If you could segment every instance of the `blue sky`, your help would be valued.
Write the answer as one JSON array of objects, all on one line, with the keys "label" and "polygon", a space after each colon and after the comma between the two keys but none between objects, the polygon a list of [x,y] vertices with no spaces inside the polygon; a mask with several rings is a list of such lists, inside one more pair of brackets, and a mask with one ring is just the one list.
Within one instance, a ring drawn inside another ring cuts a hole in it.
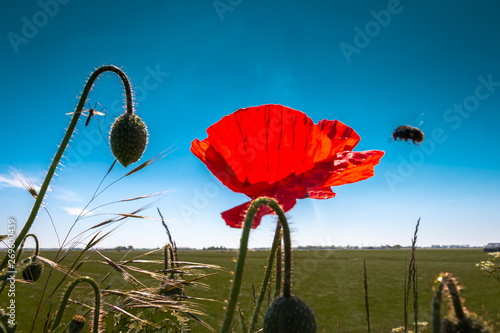
[{"label": "blue sky", "polygon": [[[289,213],[294,245],[409,245],[417,218],[422,217],[418,244],[467,244],[480,246],[500,240],[500,178],[498,136],[500,117],[500,6],[497,1],[439,1],[422,0],[334,2],[221,0],[215,1],[184,1],[110,2],[63,0],[45,0],[27,3],[10,2],[1,4],[1,88],[3,119],[0,171],[0,219],[6,228],[8,218],[15,217],[20,230],[34,201],[11,174],[20,169],[35,184],[40,184],[70,121],[66,113],[73,111],[91,70],[105,63],[120,66],[129,76],[136,91],[137,113],[148,125],[150,137],[144,160],[172,146],[173,152],[157,163],[107,189],[90,207],[131,197],[165,191],[145,214],[157,218],[156,206],[163,212],[179,247],[238,246],[241,230],[227,228],[219,213],[247,201],[246,197],[223,187],[188,149],[193,138],[205,139],[207,127],[238,108],[274,103],[303,111],[315,121],[335,118],[354,128],[362,138],[356,150],[383,149],[386,153],[371,179],[333,189],[338,197],[328,200],[300,200]],[[111,121],[120,112],[123,95],[120,80],[111,74],[100,77],[91,93],[89,103],[99,102],[109,113],[86,127],[82,119],[44,202],[53,220],[42,210],[32,230],[40,237],[42,248],[59,246],[52,222],[62,242],[76,218],[74,212],[83,209],[114,159],[105,142]],[[160,222],[153,220],[129,220],[118,226],[101,246],[133,245],[137,247],[161,247],[167,240]],[[78,221],[69,238],[108,218],[104,213],[127,213],[153,200],[113,205],[94,211],[94,217]],[[418,124],[427,137],[420,147],[400,142],[386,142],[397,125]],[[261,226],[251,233],[250,247],[270,246],[273,232],[273,218],[266,218]],[[108,179],[113,181],[129,171],[117,166]]]}]

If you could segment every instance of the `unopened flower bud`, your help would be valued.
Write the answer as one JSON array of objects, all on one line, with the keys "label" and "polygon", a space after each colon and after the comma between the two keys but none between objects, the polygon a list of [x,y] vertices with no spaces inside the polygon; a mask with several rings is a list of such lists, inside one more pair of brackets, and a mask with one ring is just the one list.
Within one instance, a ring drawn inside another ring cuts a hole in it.
[{"label": "unopened flower bud", "polygon": [[31,263],[23,270],[22,275],[24,280],[27,281],[33,282],[37,281],[40,277],[42,273],[43,269],[43,267],[41,263],[37,261],[34,261]]},{"label": "unopened flower bud", "polygon": [[291,296],[287,298],[284,295],[276,298],[266,312],[264,318],[263,333],[279,333],[283,332],[292,333],[315,333],[317,328],[314,314],[311,308],[302,300],[295,296]]},{"label": "unopened flower bud", "polygon": [[144,152],[148,139],[147,127],[140,117],[133,113],[125,113],[116,119],[113,124],[110,133],[110,143],[112,152],[116,159],[125,167],[139,160]]},{"label": "unopened flower bud", "polygon": [[85,325],[86,321],[85,317],[84,317],[80,315],[75,315],[72,319],[69,326],[69,332],[72,333],[80,333]]}]

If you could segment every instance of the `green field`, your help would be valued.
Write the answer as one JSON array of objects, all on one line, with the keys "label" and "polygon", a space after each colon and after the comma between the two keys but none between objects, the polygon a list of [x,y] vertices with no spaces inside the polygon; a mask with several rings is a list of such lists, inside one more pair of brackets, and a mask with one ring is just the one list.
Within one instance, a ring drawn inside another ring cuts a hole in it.
[{"label": "green field", "polygon": [[[311,250],[293,252],[293,292],[309,304],[316,314],[319,332],[366,332],[366,317],[364,305],[363,260],[367,262],[367,269],[372,332],[387,332],[403,323],[403,294],[405,270],[410,256],[410,250]],[[434,250],[422,249],[417,251],[417,270],[419,293],[419,306],[420,320],[430,322],[432,287],[435,277],[441,272],[450,272],[459,278],[460,283],[463,287],[462,296],[466,298],[466,305],[468,309],[481,315],[486,319],[499,320],[500,306],[500,282],[487,276],[474,265],[488,256],[479,249]],[[186,288],[186,295],[213,299],[217,302],[199,301],[207,315],[203,319],[213,327],[218,329],[224,314],[223,303],[229,295],[231,275],[230,271],[234,270],[234,260],[237,253],[232,251],[179,251],[179,260],[218,265],[226,269],[202,281],[210,286],[210,290],[190,287]],[[254,251],[249,253],[245,267],[244,282],[240,296],[240,306],[244,314],[249,317],[252,312],[252,283],[258,290],[267,259],[267,251]],[[42,285],[49,272],[46,265],[42,279],[34,285],[17,284],[16,296],[17,318],[21,332],[29,332]],[[98,282],[111,268],[99,263],[87,262],[80,268],[79,274],[93,276]],[[105,251],[102,253],[114,261],[119,261],[126,252]],[[62,273],[56,272],[51,278],[48,291],[62,278]],[[68,319],[77,312],[77,306],[72,305],[64,316]],[[199,325],[193,325],[193,332],[209,332]],[[120,277],[114,272],[106,281],[103,286]],[[41,252],[42,256],[49,258],[54,256],[55,252]],[[148,259],[162,259],[160,252],[148,257]],[[4,305],[8,302],[5,291],[0,299]],[[103,259],[94,253],[86,260]],[[149,266],[150,269],[162,269],[161,265]],[[135,250],[127,258],[137,255],[141,251]],[[45,307],[42,317],[46,315],[49,307]],[[53,312],[59,303],[53,302]],[[34,332],[41,332],[40,325]],[[62,263],[73,261],[69,258]]]}]

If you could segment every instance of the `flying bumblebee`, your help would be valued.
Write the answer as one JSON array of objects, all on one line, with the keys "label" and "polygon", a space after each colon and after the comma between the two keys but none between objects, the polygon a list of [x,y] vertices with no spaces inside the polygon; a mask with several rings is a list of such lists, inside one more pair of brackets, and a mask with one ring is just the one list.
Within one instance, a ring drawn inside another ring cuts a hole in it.
[{"label": "flying bumblebee", "polygon": [[417,145],[422,142],[423,142],[424,138],[424,133],[419,128],[410,126],[408,125],[403,125],[398,127],[397,127],[392,134],[392,138],[389,139],[389,143],[393,138],[396,141],[403,141],[408,142],[408,140],[412,140],[415,145]]}]

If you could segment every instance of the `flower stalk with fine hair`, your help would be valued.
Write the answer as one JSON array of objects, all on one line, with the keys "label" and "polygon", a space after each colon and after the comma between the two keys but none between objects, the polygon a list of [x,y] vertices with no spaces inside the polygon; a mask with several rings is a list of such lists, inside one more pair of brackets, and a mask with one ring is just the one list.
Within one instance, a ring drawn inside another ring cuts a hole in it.
[{"label": "flower stalk with fine hair", "polygon": [[[37,236],[34,234],[28,234],[23,240],[23,241],[17,251],[17,254],[15,259],[15,263],[16,265],[19,261],[24,247],[25,242],[28,237],[32,237],[34,239],[35,243],[35,249],[31,260],[33,265],[33,263],[33,262],[39,254],[39,242]],[[0,287],[0,294],[4,289],[7,284],[7,280],[3,280]],[[36,263],[37,267],[39,264],[41,268],[41,263]]]},{"label": "flower stalk with fine hair", "polygon": [[433,287],[434,292],[432,300],[432,333],[441,333],[441,309],[442,295],[444,284],[451,275],[448,273],[441,273],[436,279],[434,285],[434,289]]},{"label": "flower stalk with fine hair", "polygon": [[31,233],[29,234],[27,234],[20,246],[17,253],[16,259],[16,263],[18,263],[22,253],[24,246],[25,243],[28,237],[32,237],[34,239],[35,243],[35,247],[34,251],[33,256],[35,259],[39,254],[39,241],[36,235]]},{"label": "flower stalk with fine hair", "polygon": [[73,281],[68,287],[64,295],[52,327],[52,333],[59,327],[62,317],[67,306],[68,301],[72,291],[80,282],[85,282],[90,284],[94,290],[95,296],[94,312],[93,323],[93,332],[98,333],[99,331],[99,317],[101,300],[100,299],[100,290],[97,284],[92,278],[88,277],[82,277]]},{"label": "flower stalk with fine hair", "polygon": [[[56,154],[48,170],[30,214],[24,226],[18,235],[14,243],[14,249],[16,252],[20,244],[24,239],[28,233],[35,219],[44,197],[62,156],[73,134],[89,93],[97,77],[103,73],[110,71],[116,73],[121,79],[125,89],[127,114],[133,114],[133,105],[132,92],[129,80],[123,71],[118,67],[110,65],[106,65],[97,69],[92,73],[85,86],[69,126]],[[6,255],[0,265],[0,270],[3,270],[7,266],[8,258]]]},{"label": "flower stalk with fine hair", "polygon": [[[285,254],[284,295],[289,298],[291,294],[291,243],[289,227],[283,210],[275,199],[265,197],[261,197],[252,201],[246,214],[243,229],[238,257],[236,264],[235,273],[231,292],[221,331],[223,333],[231,332],[230,330],[241,286],[248,245],[248,240],[254,217],[260,207],[265,205],[271,208],[278,216],[279,222],[282,226],[283,230]],[[272,244],[276,246],[270,253],[276,252],[277,243],[276,238]],[[271,260],[268,264],[268,269],[273,264]]]},{"label": "flower stalk with fine hair", "polygon": [[266,290],[270,280],[275,253],[277,257],[276,288],[276,295],[275,297],[279,296],[281,283],[281,274],[278,274],[278,268],[281,272],[281,264],[280,266],[281,258],[281,246],[282,234],[282,230],[281,223],[278,221],[273,242],[268,259],[268,262],[266,267],[266,271],[262,282],[261,289],[254,311],[251,322],[250,327],[248,332],[253,333],[260,313],[260,309],[264,300],[266,294]]}]

